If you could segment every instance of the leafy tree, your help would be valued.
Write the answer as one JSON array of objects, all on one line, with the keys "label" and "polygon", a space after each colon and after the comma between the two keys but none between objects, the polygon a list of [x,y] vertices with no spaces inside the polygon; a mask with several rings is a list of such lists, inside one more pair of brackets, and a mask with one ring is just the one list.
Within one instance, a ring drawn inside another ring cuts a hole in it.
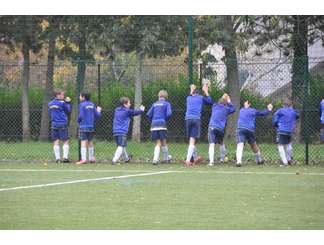
[{"label": "leafy tree", "polygon": [[[225,54],[223,60],[226,66],[226,89],[232,98],[232,102],[236,108],[240,108],[240,89],[238,69],[237,52],[247,52],[249,36],[244,30],[245,25],[248,17],[244,16],[196,16],[195,19],[195,34],[198,38],[196,56],[200,57],[201,51],[207,48],[208,45],[217,43],[222,46]],[[236,111],[228,122],[226,133],[227,138],[232,138],[235,136],[236,124],[238,115],[238,111]]]},{"label": "leafy tree", "polygon": [[41,27],[40,25],[42,18],[38,16],[0,16],[0,32],[2,37],[1,40],[13,49],[20,48],[24,59],[23,63],[22,84],[22,135],[23,141],[27,141],[31,139],[30,122],[29,101],[28,94],[30,75],[30,51],[37,53],[41,49],[42,45],[41,39],[39,37],[41,31]]},{"label": "leafy tree", "polygon": [[46,23],[44,29],[43,37],[48,44],[47,70],[46,74],[46,78],[45,93],[43,98],[42,109],[41,123],[40,130],[40,140],[48,140],[49,124],[48,104],[53,94],[53,77],[54,73],[55,53],[56,40],[58,37],[60,29],[59,28],[59,22],[62,17],[56,16],[49,16],[44,18],[43,22]]},{"label": "leafy tree", "polygon": [[[147,57],[162,57],[167,55],[172,56],[180,54],[181,48],[184,44],[185,37],[182,30],[186,18],[177,16],[118,16],[113,22],[112,43],[122,51],[128,53],[135,52],[136,56],[135,87],[135,96],[134,103],[137,108],[142,102],[142,73],[144,58]],[[139,142],[140,140],[140,133],[141,117],[135,117],[133,123],[132,139]]]}]

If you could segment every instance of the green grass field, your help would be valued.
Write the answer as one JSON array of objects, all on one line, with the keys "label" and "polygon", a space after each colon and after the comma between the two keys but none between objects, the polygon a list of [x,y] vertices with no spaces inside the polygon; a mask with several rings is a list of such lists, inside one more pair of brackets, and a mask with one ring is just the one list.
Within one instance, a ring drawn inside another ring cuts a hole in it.
[{"label": "green grass field", "polygon": [[[53,153],[52,144],[49,142],[42,142],[32,141],[27,143],[15,142],[12,143],[0,142],[0,162],[53,162]],[[127,147],[128,153],[133,155],[134,161],[139,162],[148,162],[152,160],[154,146],[152,142],[143,142],[139,144],[129,141]],[[96,157],[99,162],[110,162],[116,149],[116,145],[115,142],[103,141],[96,141],[95,146]],[[267,161],[267,164],[279,165],[279,157],[277,148],[275,144],[259,144],[263,158]],[[169,143],[169,150],[175,162],[181,161],[185,158],[188,145],[184,143]],[[309,146],[309,155],[310,163],[324,163],[324,145],[314,144]],[[305,146],[301,144],[294,144],[293,156],[295,161],[298,163],[304,163],[305,157]],[[226,142],[227,154],[230,162],[234,162],[235,158],[236,144],[233,142]],[[78,144],[76,140],[70,142],[70,156],[71,160],[76,161],[78,158]],[[244,161],[253,163],[255,158],[253,153],[248,145],[244,149],[243,159]],[[208,158],[208,143],[198,143],[198,153],[206,159]],[[215,152],[217,158],[219,154],[219,148],[215,147]]]},{"label": "green grass field", "polygon": [[[115,166],[107,164],[97,164],[78,166],[72,164],[0,163],[0,229],[324,229],[324,168],[322,164],[310,166],[300,165],[289,167],[281,167],[272,165],[258,166],[250,164],[237,168],[230,164],[217,165],[213,167],[201,166],[187,168],[179,164],[162,164],[158,166],[147,164],[127,164]],[[51,186],[42,186],[50,183],[54,184]],[[17,190],[13,187],[24,187]]]}]

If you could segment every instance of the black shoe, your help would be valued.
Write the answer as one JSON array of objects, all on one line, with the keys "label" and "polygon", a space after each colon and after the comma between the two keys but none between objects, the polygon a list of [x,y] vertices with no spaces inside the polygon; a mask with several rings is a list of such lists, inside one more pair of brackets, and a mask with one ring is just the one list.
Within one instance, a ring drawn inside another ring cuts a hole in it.
[{"label": "black shoe", "polygon": [[260,160],[262,161],[257,162],[257,165],[261,165],[264,164],[264,160]]},{"label": "black shoe", "polygon": [[61,163],[61,161],[62,160],[58,159],[54,162],[59,163]]},{"label": "black shoe", "polygon": [[160,163],[158,162],[153,162],[153,165],[158,165]]},{"label": "black shoe", "polygon": [[63,159],[63,163],[70,163],[70,160],[68,159]]},{"label": "black shoe", "polygon": [[129,155],[127,160],[125,160],[125,163],[128,163],[132,160],[133,156],[131,155]]},{"label": "black shoe", "polygon": [[242,165],[238,163],[236,163],[236,167],[241,167]]}]

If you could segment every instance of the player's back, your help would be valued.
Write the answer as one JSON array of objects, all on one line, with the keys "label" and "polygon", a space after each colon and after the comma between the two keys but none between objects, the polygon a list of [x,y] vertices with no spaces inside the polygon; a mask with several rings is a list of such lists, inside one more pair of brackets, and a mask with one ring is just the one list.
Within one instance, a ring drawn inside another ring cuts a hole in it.
[{"label": "player's back", "polygon": [[274,118],[278,117],[277,121],[278,125],[278,131],[291,133],[294,129],[296,120],[300,117],[299,116],[297,112],[291,107],[285,107],[280,109],[275,113]]},{"label": "player's back", "polygon": [[65,126],[67,123],[67,114],[65,113],[69,112],[67,110],[68,105],[62,100],[56,99],[54,99],[48,103],[48,106],[51,120],[52,126]]},{"label": "player's back", "polygon": [[195,95],[191,95],[187,97],[186,102],[186,112],[185,119],[199,119],[201,118],[201,114],[203,102],[203,96],[197,94]]},{"label": "player's back", "polygon": [[113,133],[116,134],[127,134],[130,121],[130,116],[129,109],[122,106],[118,107],[117,107],[114,112],[113,127]]},{"label": "player's back", "polygon": [[252,130],[252,132],[255,128],[255,124],[256,114],[257,110],[253,108],[241,108],[239,112],[238,124],[238,128]]},{"label": "player's back", "polygon": [[93,102],[89,101],[84,101],[80,103],[79,108],[79,120],[80,128],[93,128],[94,126],[96,117],[100,115],[99,114],[96,110],[96,106]]},{"label": "player's back", "polygon": [[211,117],[209,122],[209,126],[218,128],[222,130],[224,129],[226,125],[227,119],[228,114],[235,112],[235,110],[234,106],[231,105],[227,106],[222,103],[214,103],[212,108],[212,112]]},{"label": "player's back", "polygon": [[320,106],[321,112],[321,124],[324,124],[324,98],[321,102]]}]

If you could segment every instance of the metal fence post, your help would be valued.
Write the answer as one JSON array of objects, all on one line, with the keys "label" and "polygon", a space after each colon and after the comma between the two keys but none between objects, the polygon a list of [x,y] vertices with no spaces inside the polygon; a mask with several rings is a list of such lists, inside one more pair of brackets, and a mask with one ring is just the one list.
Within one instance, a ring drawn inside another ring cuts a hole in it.
[{"label": "metal fence post", "polygon": [[302,59],[306,59],[303,62],[306,67],[304,67],[304,72],[305,70],[304,77],[304,101],[303,105],[304,121],[304,126],[303,133],[304,131],[305,149],[305,162],[308,166],[309,162],[309,127],[312,125],[309,125],[309,105],[310,107],[309,98],[310,100],[309,91],[309,83],[308,60],[308,56],[307,56]]},{"label": "metal fence post", "polygon": [[[77,87],[76,85],[77,91],[76,96],[78,96],[78,103],[80,103],[79,94],[80,96],[81,91],[80,76],[80,72],[78,72],[77,75]],[[79,135],[79,126],[78,129],[78,135],[77,134],[78,140],[78,158],[80,162],[81,159],[81,142],[78,136]],[[77,59],[77,66],[78,71],[80,70],[79,66],[83,65],[80,63],[84,61],[81,61],[79,57]],[[79,106],[75,107],[78,108],[78,107]]]},{"label": "metal fence post", "polygon": [[187,20],[188,28],[188,80],[189,84],[192,84],[193,82],[193,46],[193,23],[192,16],[188,16]]},{"label": "metal fence post", "polygon": [[101,107],[101,66],[99,63],[97,66],[97,78],[98,94],[98,103]]}]

